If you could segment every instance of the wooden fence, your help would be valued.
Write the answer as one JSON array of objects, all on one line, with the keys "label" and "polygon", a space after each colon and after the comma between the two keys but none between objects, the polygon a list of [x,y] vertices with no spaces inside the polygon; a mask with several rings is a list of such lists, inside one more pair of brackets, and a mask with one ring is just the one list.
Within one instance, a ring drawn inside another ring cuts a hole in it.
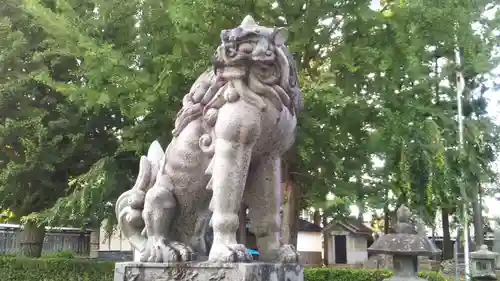
[{"label": "wooden fence", "polygon": [[[71,251],[74,255],[81,256],[89,256],[90,248],[90,231],[73,228],[62,227],[60,228],[47,228],[44,240],[42,254],[51,254],[63,251]],[[9,224],[0,224],[0,255],[10,255],[19,253],[20,249],[20,236],[21,228],[19,225]]]}]

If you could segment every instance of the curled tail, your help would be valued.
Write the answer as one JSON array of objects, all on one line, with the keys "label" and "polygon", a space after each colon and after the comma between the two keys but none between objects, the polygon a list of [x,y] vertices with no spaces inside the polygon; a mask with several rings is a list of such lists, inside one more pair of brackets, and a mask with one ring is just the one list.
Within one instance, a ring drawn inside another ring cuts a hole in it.
[{"label": "curled tail", "polygon": [[144,201],[146,193],[154,183],[156,177],[155,177],[160,167],[160,163],[165,156],[164,152],[159,143],[155,141],[151,145],[148,152],[148,156],[142,156],[140,160],[139,171],[135,184],[131,189],[123,193],[118,199],[115,206],[115,210],[119,227],[124,237],[128,239],[133,248],[141,252],[144,250],[147,238],[143,232],[145,225],[142,215],[142,211],[144,207]]}]

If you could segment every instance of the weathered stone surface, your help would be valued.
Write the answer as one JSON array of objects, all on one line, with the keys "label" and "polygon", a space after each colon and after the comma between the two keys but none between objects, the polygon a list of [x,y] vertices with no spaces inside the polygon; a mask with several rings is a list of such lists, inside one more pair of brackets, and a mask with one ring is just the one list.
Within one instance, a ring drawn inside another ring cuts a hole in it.
[{"label": "weathered stone surface", "polygon": [[303,266],[296,264],[281,264],[259,263],[212,263],[204,262],[182,263],[147,263],[129,262],[127,263],[118,263],[116,264],[114,281],[303,281]]},{"label": "weathered stone surface", "polygon": [[[198,255],[207,255],[212,262],[247,262],[252,259],[245,246],[237,243],[236,234],[239,224],[238,213],[242,203],[248,206],[248,213],[260,252],[259,261],[296,263],[298,259],[297,251],[290,245],[281,245],[277,234],[280,229],[280,158],[294,143],[297,126],[297,117],[302,106],[297,71],[293,57],[286,47],[287,31],[282,28],[260,26],[251,16],[246,16],[240,25],[232,29],[222,31],[220,45],[216,47],[212,62],[212,67],[201,74],[183,100],[183,105],[177,115],[171,142],[165,150],[158,142],[153,142],[146,156],[141,157],[135,185],[119,197],[116,204],[117,219],[123,235],[140,254],[136,255],[138,260],[148,262],[191,261]],[[205,238],[210,222],[213,227],[213,237],[211,245],[207,245]]]},{"label": "weathered stone surface", "polygon": [[390,234],[382,235],[369,249],[370,253],[387,254],[411,255],[414,256],[432,256],[436,255],[440,253],[440,251],[431,240],[424,236],[408,234],[404,233],[388,233]]},{"label": "weathered stone surface", "polygon": [[471,261],[471,275],[473,279],[478,280],[496,280],[496,274],[495,270],[496,260],[498,253],[489,251],[487,245],[482,245],[479,250],[470,253]]},{"label": "weathered stone surface", "polygon": [[423,280],[418,277],[419,267],[419,256],[431,256],[439,254],[441,252],[430,239],[426,237],[423,227],[417,220],[410,220],[411,213],[406,206],[401,206],[397,212],[397,223],[394,228],[396,233],[385,234],[378,238],[368,250],[370,253],[381,254],[390,254],[394,258],[392,259],[394,276],[385,280],[396,281],[403,281]]},{"label": "weathered stone surface", "polygon": [[380,236],[372,245],[368,250],[370,253],[379,254],[391,254],[401,256],[405,255],[412,256],[435,256],[441,253],[441,251],[423,232],[418,230],[423,227],[416,225],[410,221],[410,216],[411,214],[406,206],[401,206],[398,210],[398,222],[395,227],[396,233],[391,233]]},{"label": "weathered stone surface", "polygon": [[[394,266],[393,265],[393,255],[378,254],[370,256],[363,264],[361,268],[368,269],[388,269],[392,270]],[[441,265],[441,261],[432,260],[426,257],[419,257],[419,267],[421,271],[440,271]]]}]

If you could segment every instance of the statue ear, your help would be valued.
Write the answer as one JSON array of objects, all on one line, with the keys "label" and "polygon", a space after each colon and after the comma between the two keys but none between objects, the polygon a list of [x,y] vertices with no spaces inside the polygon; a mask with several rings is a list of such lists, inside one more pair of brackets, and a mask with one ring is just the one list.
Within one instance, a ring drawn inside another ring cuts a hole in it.
[{"label": "statue ear", "polygon": [[288,38],[288,33],[287,29],[283,28],[275,28],[274,32],[273,33],[273,39],[274,43],[278,46],[284,45],[286,41]]}]

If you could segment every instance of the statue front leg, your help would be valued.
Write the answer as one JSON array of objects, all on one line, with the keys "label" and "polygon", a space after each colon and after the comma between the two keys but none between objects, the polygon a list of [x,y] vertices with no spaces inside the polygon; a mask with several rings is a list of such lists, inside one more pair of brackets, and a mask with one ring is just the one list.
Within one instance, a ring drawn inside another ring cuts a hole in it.
[{"label": "statue front leg", "polygon": [[212,217],[212,223],[214,234],[213,244],[209,256],[209,261],[224,262],[238,262],[251,261],[251,256],[244,245],[237,245],[236,233],[239,223],[238,211],[239,211],[254,146],[260,132],[260,112],[257,108],[242,101],[227,103],[220,109],[215,127],[215,137],[214,160],[212,174],[212,183],[213,195],[211,203]]},{"label": "statue front leg", "polygon": [[257,165],[252,167],[244,197],[245,202],[249,207],[249,216],[252,227],[252,232],[256,235],[257,243],[260,252],[259,261],[269,262],[298,263],[298,255],[295,249],[292,245],[284,245],[280,247],[279,237],[280,225],[280,206],[281,204],[279,196],[281,187],[279,180],[280,169],[278,157],[267,156],[256,161]]}]

